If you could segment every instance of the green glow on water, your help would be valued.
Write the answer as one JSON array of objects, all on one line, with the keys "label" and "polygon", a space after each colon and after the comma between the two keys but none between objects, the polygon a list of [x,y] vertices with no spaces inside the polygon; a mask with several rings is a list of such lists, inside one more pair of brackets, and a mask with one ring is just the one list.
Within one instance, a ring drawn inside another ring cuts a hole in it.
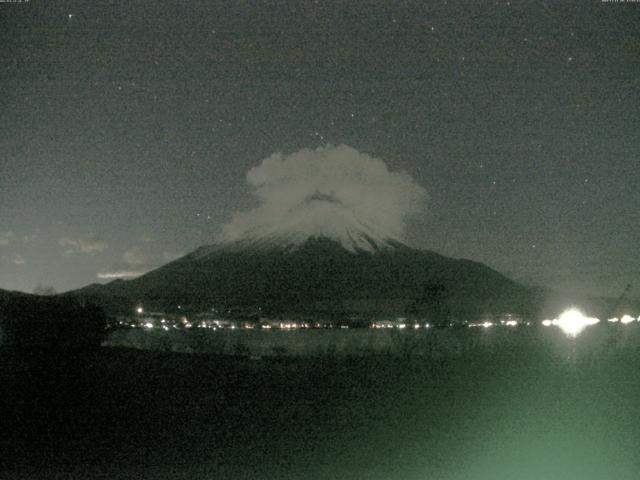
[{"label": "green glow on water", "polygon": [[[59,377],[69,383],[68,398],[58,389],[52,394],[51,416],[64,432],[86,404],[85,419],[105,418],[101,429],[69,438],[80,440],[57,455],[76,455],[73,475],[57,475],[63,478],[96,478],[98,469],[113,478],[162,479],[177,478],[201,479],[218,478],[246,479],[435,480],[636,480],[640,471],[638,405],[640,397],[640,325],[604,322],[569,336],[558,328],[482,328],[439,331],[416,337],[425,343],[436,334],[438,341],[429,355],[368,356],[243,360],[220,356],[183,355],[103,348],[94,369],[70,383],[66,370]],[[44,391],[35,396],[26,376],[22,401],[12,400],[20,389],[6,390],[8,417],[21,420],[3,434],[22,438],[23,419],[47,409]],[[66,412],[66,405],[78,395],[78,381],[82,392],[91,392],[92,403],[78,402]],[[17,450],[29,453],[24,460],[31,466],[35,450]],[[8,380],[23,367],[4,370]],[[31,399],[36,407],[34,411],[21,408]],[[447,343],[461,348],[436,349]],[[62,444],[57,437],[49,449]],[[86,458],[102,463],[93,467]]]}]

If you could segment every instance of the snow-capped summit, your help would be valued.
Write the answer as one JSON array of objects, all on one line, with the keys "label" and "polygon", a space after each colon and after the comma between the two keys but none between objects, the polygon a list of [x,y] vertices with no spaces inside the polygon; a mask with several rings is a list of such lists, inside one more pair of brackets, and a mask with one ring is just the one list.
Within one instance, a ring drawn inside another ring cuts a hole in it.
[{"label": "snow-capped summit", "polygon": [[262,224],[256,227],[248,229],[240,235],[228,235],[227,243],[240,242],[245,245],[267,245],[296,248],[311,238],[326,238],[338,242],[342,247],[351,252],[361,251],[370,252],[392,248],[402,241],[396,233],[387,230],[373,221],[360,218],[339,200],[331,195],[316,192],[299,205],[286,213],[280,222],[274,223],[268,225]]}]

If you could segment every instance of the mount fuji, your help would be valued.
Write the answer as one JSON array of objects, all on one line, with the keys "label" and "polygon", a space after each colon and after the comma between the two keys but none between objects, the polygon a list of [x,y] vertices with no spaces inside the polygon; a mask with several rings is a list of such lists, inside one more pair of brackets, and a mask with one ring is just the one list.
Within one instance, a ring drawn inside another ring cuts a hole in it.
[{"label": "mount fuji", "polygon": [[[167,312],[214,312],[229,316],[303,317],[353,319],[370,319],[383,316],[412,317],[438,322],[469,320],[510,314],[524,318],[537,318],[558,308],[567,299],[543,289],[523,286],[483,264],[469,260],[448,258],[431,251],[413,248],[402,241],[400,223],[387,220],[384,201],[374,210],[357,207],[358,198],[339,192],[317,190],[291,205],[277,203],[234,219],[225,231],[225,240],[217,244],[201,247],[189,254],[135,279],[114,281],[105,285],[94,284],[67,294],[101,305],[110,313],[130,313],[136,305],[143,304],[145,308]],[[273,217],[280,221],[264,221]]]},{"label": "mount fuji", "polygon": [[[350,221],[320,232],[303,233],[298,229],[289,229],[286,224],[269,232],[256,232],[241,239],[202,247],[187,255],[135,279],[114,281],[105,285],[92,285],[69,293],[102,305],[109,311],[130,312],[135,304],[142,303],[148,308],[175,311],[178,305],[184,311],[215,311],[241,315],[371,318],[382,315],[412,316],[434,320],[478,318],[487,315],[513,314],[523,316],[533,315],[535,306],[534,292],[484,265],[473,261],[449,258],[430,251],[415,249],[395,238],[372,234],[375,230],[363,223],[356,226]],[[309,224],[318,225],[315,218]]]}]

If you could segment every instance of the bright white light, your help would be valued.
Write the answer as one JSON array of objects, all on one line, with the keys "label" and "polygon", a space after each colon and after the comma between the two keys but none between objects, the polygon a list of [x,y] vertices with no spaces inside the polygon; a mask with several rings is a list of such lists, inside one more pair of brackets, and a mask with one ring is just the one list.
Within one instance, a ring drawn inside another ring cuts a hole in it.
[{"label": "bright white light", "polygon": [[506,321],[505,325],[510,326],[517,326],[517,321],[513,320],[509,320],[507,321]]},{"label": "bright white light", "polygon": [[620,320],[621,323],[626,324],[630,323],[635,321],[635,319],[629,315],[624,315]]},{"label": "bright white light", "polygon": [[560,317],[552,321],[553,325],[560,327],[567,335],[575,337],[588,326],[599,323],[599,319],[584,316],[578,309],[570,309],[563,312]]},{"label": "bright white light", "polygon": [[608,319],[608,322],[615,323],[616,323],[620,320],[616,317]]},{"label": "bright white light", "polygon": [[148,322],[144,324],[145,327],[149,329],[153,328],[153,323],[149,322]]},{"label": "bright white light", "polygon": [[554,323],[550,320],[546,319],[547,320],[543,320],[542,323],[543,326],[548,327],[552,325]]},{"label": "bright white light", "polygon": [[483,328],[488,328],[493,326],[493,323],[488,321],[486,321],[481,324]]},{"label": "bright white light", "polygon": [[143,314],[144,312],[144,310],[142,306],[138,306],[136,309],[136,313],[139,314]]}]

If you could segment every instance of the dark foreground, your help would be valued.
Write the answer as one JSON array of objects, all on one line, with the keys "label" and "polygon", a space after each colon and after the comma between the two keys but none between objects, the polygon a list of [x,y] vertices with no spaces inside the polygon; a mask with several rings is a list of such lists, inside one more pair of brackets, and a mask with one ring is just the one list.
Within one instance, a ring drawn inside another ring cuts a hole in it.
[{"label": "dark foreground", "polygon": [[103,478],[142,479],[461,479],[637,479],[640,474],[640,353],[640,342],[627,338],[624,344],[612,344],[609,332],[596,350],[560,335],[536,332],[527,333],[499,348],[475,348],[450,357],[372,356],[345,358],[261,359],[163,353],[106,348],[82,357],[1,354],[0,478],[12,479],[80,479]]}]

